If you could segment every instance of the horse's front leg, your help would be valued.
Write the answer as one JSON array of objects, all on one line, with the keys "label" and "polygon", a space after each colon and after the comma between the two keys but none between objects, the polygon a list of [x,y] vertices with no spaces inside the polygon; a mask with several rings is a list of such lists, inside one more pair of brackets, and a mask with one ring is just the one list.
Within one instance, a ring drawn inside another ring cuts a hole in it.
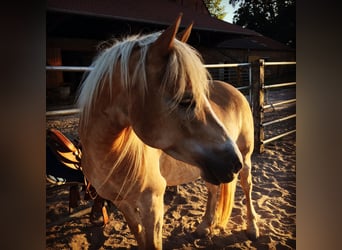
[{"label": "horse's front leg", "polygon": [[218,198],[219,186],[211,184],[206,182],[206,186],[208,190],[208,195],[206,209],[205,213],[202,219],[202,221],[197,227],[196,231],[197,235],[201,237],[209,235],[211,232],[212,228],[214,225],[215,216],[216,206]]},{"label": "horse's front leg", "polygon": [[257,215],[254,209],[252,202],[252,184],[251,165],[251,161],[250,157],[245,157],[244,161],[244,165],[240,172],[240,182],[246,198],[247,214],[247,234],[250,239],[254,240],[258,238],[259,236],[259,229],[256,222],[257,222]]},{"label": "horse's front leg", "polygon": [[119,203],[116,203],[118,207],[123,213],[132,233],[133,233],[137,241],[139,249],[162,249],[162,231],[164,210],[163,197],[165,189],[165,184],[163,191],[150,190],[150,189],[144,191],[137,197],[123,201]]}]

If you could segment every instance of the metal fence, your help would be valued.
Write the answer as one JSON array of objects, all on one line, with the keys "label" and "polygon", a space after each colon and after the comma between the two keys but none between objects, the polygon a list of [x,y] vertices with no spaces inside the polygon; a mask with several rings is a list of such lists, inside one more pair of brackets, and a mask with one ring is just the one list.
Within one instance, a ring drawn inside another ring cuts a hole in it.
[{"label": "metal fence", "polygon": [[[275,112],[275,107],[277,107],[296,103],[296,98],[289,99],[285,100],[281,100],[270,103],[267,99],[267,91],[276,89],[294,87],[296,86],[296,82],[285,82],[269,84],[264,80],[268,78],[265,75],[265,67],[274,66],[296,65],[296,62],[266,62],[262,59],[261,59],[253,63],[254,70],[253,91],[254,98],[253,99],[253,113],[255,125],[255,134],[256,150],[260,153],[264,151],[265,145],[269,143],[294,133],[296,132],[296,129],[286,129],[280,133],[272,137],[265,138],[265,131],[269,126],[281,123],[296,118],[296,114],[289,114],[279,118],[272,120],[266,122],[264,118],[266,109],[274,108],[273,112]],[[266,101],[264,100],[266,95]]]},{"label": "metal fence", "polygon": [[[265,122],[264,117],[265,110],[279,106],[288,104],[295,103],[297,99],[284,100],[272,103],[265,102],[265,92],[267,95],[267,90],[295,86],[297,82],[284,82],[272,84],[265,84],[265,67],[272,66],[296,65],[296,62],[266,62],[262,59],[249,63],[223,64],[210,64],[205,66],[211,74],[213,79],[225,81],[230,83],[237,87],[240,91],[244,93],[249,102],[253,112],[255,127],[255,140],[256,150],[260,153],[264,151],[264,146],[268,143],[288,135],[297,132],[294,130],[286,131],[271,138],[265,139],[265,130],[268,126],[296,118],[296,114],[292,114],[288,116]],[[46,70],[72,72],[82,72],[91,71],[93,67],[67,66],[46,66]],[[47,111],[45,116],[50,116],[71,115],[76,114],[80,111],[76,108],[70,109]]]}]

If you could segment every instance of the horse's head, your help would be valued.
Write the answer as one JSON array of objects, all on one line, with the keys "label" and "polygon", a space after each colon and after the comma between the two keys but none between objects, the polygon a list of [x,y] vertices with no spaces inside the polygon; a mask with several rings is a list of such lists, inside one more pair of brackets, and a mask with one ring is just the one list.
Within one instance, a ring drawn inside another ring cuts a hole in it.
[{"label": "horse's head", "polygon": [[[184,37],[177,41],[176,35],[180,22],[180,16],[176,22],[155,39],[146,52],[145,78],[146,84],[142,89],[141,84],[136,85],[136,89],[131,90],[132,101],[128,108],[130,122],[135,132],[143,142],[153,147],[158,148],[177,159],[202,168],[202,177],[209,182],[216,184],[231,181],[241,168],[241,155],[236,144],[230,137],[226,129],[214,113],[208,100],[210,77],[202,62],[201,58],[196,51],[184,42],[185,38],[189,35],[190,29],[186,30]],[[143,96],[135,93],[144,89]]]}]

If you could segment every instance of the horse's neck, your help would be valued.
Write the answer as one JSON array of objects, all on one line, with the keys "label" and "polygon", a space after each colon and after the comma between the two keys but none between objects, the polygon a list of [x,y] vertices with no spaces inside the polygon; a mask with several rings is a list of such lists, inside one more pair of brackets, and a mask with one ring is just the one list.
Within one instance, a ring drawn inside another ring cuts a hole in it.
[{"label": "horse's neck", "polygon": [[143,142],[138,139],[135,134],[132,128],[129,124],[125,124],[123,116],[120,112],[113,112],[112,108],[108,109],[104,109],[103,111],[96,111],[91,115],[87,125],[81,133],[79,133],[83,135],[85,142],[82,141],[82,144],[86,144],[85,147],[90,148],[85,150],[95,152],[97,153],[92,155],[95,157],[101,158],[105,155],[110,155],[111,161],[115,161],[125,153],[127,152],[122,152],[129,150],[132,152],[139,148],[143,148]]}]

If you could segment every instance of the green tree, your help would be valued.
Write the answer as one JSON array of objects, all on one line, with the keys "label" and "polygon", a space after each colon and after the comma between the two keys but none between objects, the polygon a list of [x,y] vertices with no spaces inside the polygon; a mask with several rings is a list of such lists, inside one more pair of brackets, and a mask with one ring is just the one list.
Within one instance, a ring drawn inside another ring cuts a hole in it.
[{"label": "green tree", "polygon": [[209,11],[212,16],[217,18],[218,19],[223,19],[226,15],[227,14],[224,10],[224,6],[222,6],[222,0],[204,0],[204,2]]},{"label": "green tree", "polygon": [[295,47],[296,27],[296,15],[295,0],[229,0],[229,4],[235,6],[239,3],[239,7],[234,14],[233,23],[258,32],[273,39],[284,43],[292,47]]}]

